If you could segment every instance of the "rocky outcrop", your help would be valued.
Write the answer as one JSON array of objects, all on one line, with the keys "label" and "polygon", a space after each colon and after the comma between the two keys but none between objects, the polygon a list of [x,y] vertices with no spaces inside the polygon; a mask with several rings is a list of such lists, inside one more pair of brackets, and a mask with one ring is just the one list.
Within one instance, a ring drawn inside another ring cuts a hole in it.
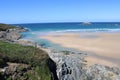
[{"label": "rocky outcrop", "polygon": [[91,66],[87,69],[85,73],[86,73],[86,80],[120,80],[120,69],[116,67],[110,67],[102,65],[96,64],[92,66]]},{"label": "rocky outcrop", "polygon": [[71,52],[68,54],[67,55],[62,52],[58,52],[49,50],[47,50],[51,59],[54,59],[52,60],[56,63],[57,69],[56,68],[57,75],[59,80],[120,80],[120,68],[114,67],[110,67],[102,65],[96,64],[89,67],[86,66],[86,61],[84,60],[85,54],[83,53],[79,53]]},{"label": "rocky outcrop", "polygon": [[91,25],[93,23],[89,22],[84,22],[81,24],[86,25]]},{"label": "rocky outcrop", "polygon": [[5,31],[0,31],[0,40],[9,41],[9,42],[13,42],[21,38],[23,36],[19,33],[22,32],[27,31],[27,30],[21,27],[17,27],[15,28],[9,29]]},{"label": "rocky outcrop", "polygon": [[[80,78],[84,72],[83,66],[85,66],[84,62],[83,64],[84,60],[84,56],[86,55],[80,54],[80,55],[76,55],[72,53],[71,55],[71,53],[68,55],[66,55],[62,52],[58,52],[52,51],[52,53],[49,49],[48,52],[51,59],[53,59],[57,66],[57,70],[56,70],[58,78],[60,79],[58,80],[79,80]],[[79,56],[79,58],[77,57]]]},{"label": "rocky outcrop", "polygon": [[4,39],[10,41],[14,41],[19,39],[23,36],[22,35],[16,32],[14,32],[10,31],[12,32],[7,32],[4,37]]}]

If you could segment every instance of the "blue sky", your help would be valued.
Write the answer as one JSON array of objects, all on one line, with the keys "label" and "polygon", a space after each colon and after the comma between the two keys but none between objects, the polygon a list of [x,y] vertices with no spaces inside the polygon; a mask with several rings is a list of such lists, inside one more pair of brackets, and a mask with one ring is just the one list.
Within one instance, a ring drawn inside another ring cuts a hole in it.
[{"label": "blue sky", "polygon": [[120,0],[0,0],[0,23],[26,23],[49,22],[88,22],[120,22]]}]

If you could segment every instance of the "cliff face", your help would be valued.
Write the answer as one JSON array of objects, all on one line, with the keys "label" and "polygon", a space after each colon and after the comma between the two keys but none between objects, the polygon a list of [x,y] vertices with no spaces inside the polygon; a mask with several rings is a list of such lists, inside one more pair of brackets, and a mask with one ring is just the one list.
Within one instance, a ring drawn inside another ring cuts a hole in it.
[{"label": "cliff face", "polygon": [[67,54],[67,55],[62,52],[58,52],[47,50],[51,59],[54,59],[52,60],[56,63],[57,67],[57,75],[59,80],[120,80],[120,69],[115,67],[110,67],[97,64],[91,66],[87,68],[85,63],[86,61],[84,60],[85,54],[77,53],[69,52],[69,54]]},{"label": "cliff face", "polygon": [[56,63],[57,67],[57,71],[56,69],[57,73],[57,75],[59,79],[60,80],[80,80],[81,77],[84,72],[83,66],[84,66],[86,65],[82,63],[84,62],[83,56],[85,55],[81,55],[80,54],[79,59],[77,55],[72,54],[68,53],[70,54],[65,54],[61,52],[56,52],[52,51],[52,53],[49,49],[48,51],[49,55],[51,59],[54,59],[52,60]]}]

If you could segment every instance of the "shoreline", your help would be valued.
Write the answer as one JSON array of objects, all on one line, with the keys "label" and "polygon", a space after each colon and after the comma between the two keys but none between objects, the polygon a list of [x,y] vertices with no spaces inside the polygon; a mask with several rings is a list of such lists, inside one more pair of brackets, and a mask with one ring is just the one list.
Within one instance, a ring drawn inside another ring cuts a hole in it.
[{"label": "shoreline", "polygon": [[[41,37],[42,39],[46,39],[56,44],[58,44],[62,46],[62,47],[71,48],[82,51],[87,52],[88,56],[84,58],[87,60],[87,65],[90,66],[94,64],[100,64],[108,66],[115,66],[120,67],[119,59],[120,55],[119,53],[120,51],[119,47],[120,33],[100,33],[96,34],[90,33],[92,34],[86,34],[82,35],[82,36],[81,38],[81,34],[75,33],[62,33],[64,34],[49,35]],[[91,36],[93,37],[88,37]]]}]

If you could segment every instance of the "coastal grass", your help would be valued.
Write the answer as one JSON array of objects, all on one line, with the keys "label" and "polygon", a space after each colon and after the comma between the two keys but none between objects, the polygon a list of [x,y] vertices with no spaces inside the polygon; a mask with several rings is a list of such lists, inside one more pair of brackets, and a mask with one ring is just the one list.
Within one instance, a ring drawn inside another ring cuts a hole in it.
[{"label": "coastal grass", "polygon": [[50,72],[48,68],[46,62],[47,64],[47,59],[48,61],[49,57],[46,52],[42,50],[32,46],[24,46],[17,44],[10,43],[2,41],[0,41],[0,67],[4,67],[2,66],[5,65],[7,62],[20,63],[26,64],[32,67],[34,71],[33,72],[33,73],[30,72],[26,73],[25,78],[26,76],[29,77],[29,80],[34,80],[38,78],[39,76],[40,78],[40,80],[50,80],[51,78]]}]

